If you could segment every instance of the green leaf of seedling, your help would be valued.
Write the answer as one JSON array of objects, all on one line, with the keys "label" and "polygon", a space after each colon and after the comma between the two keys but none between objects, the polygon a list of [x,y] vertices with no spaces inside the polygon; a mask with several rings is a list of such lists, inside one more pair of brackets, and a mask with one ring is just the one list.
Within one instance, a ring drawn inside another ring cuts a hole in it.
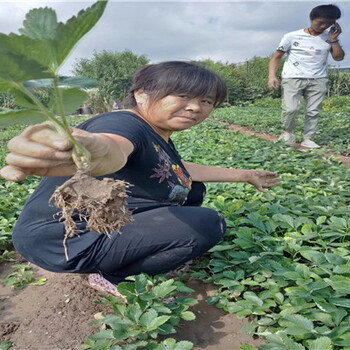
[{"label": "green leaf of seedling", "polygon": [[270,334],[272,333],[264,335],[268,341],[275,345],[276,345],[276,347],[272,349],[285,350],[305,350],[305,347],[295,342],[291,339],[284,333],[280,332],[281,333]]},{"label": "green leaf of seedling", "polygon": [[128,307],[125,315],[132,321],[136,323],[138,323],[140,318],[142,314],[142,311],[139,305],[138,304],[134,304],[129,306]]},{"label": "green leaf of seedling", "polygon": [[249,301],[254,305],[258,306],[262,306],[263,304],[263,300],[258,297],[254,292],[245,292],[243,295],[244,299],[248,300]]},{"label": "green leaf of seedling", "polygon": [[335,275],[331,277],[333,278],[326,278],[323,280],[327,283],[337,292],[345,295],[350,294],[350,278],[339,275]]},{"label": "green leaf of seedling", "polygon": [[9,341],[0,341],[0,350],[8,350],[12,347],[13,343]]},{"label": "green leaf of seedling", "polygon": [[[65,115],[73,113],[79,108],[83,105],[84,101],[88,98],[88,94],[84,91],[79,88],[75,87],[71,88],[65,89],[61,89],[64,111]],[[55,98],[53,97],[54,99],[49,102],[49,107],[53,112],[54,114],[58,115],[60,114],[58,108]]]},{"label": "green leaf of seedling", "polygon": [[94,79],[84,77],[72,76],[60,76],[59,79],[59,87],[79,87],[83,89],[89,89],[94,88],[99,86],[100,82]]},{"label": "green leaf of seedling", "polygon": [[62,23],[58,23],[56,13],[52,8],[44,8],[34,9],[27,13],[26,17],[23,23],[24,27],[18,30],[20,33],[27,36],[32,39],[54,40],[57,32],[59,28],[58,27],[63,25]]},{"label": "green leaf of seedling", "polygon": [[341,322],[348,314],[348,312],[343,308],[337,308],[337,311],[332,313],[331,314],[333,320],[336,326],[339,326]]},{"label": "green leaf of seedling", "polygon": [[20,109],[22,110],[12,110],[8,111],[0,112],[0,127],[7,127],[11,125],[22,124],[31,124],[40,123],[48,119],[47,118],[43,113],[33,110]]},{"label": "green leaf of seedling", "polygon": [[183,311],[180,315],[181,318],[187,321],[192,321],[196,319],[196,317],[194,313],[190,311],[185,311],[184,313]]},{"label": "green leaf of seedling", "polygon": [[74,16],[67,21],[65,26],[59,29],[57,37],[55,41],[57,57],[58,64],[62,64],[71,51],[82,37],[93,28],[98,21],[102,15],[104,11],[107,4],[107,0],[100,0],[89,8],[85,10],[80,11],[76,17]]},{"label": "green leaf of seedling", "polygon": [[136,294],[135,287],[134,283],[126,282],[122,282],[118,284],[118,289],[119,293],[123,294],[123,295],[128,297],[131,296],[135,296]]},{"label": "green leaf of seedling", "polygon": [[112,330],[101,330],[101,331],[95,334],[89,336],[89,339],[92,340],[96,341],[101,340],[107,340],[112,339],[114,338]]},{"label": "green leaf of seedling", "polygon": [[350,308],[350,299],[348,298],[331,298],[330,297],[329,302],[334,305],[339,306],[346,308]]},{"label": "green leaf of seedling", "polygon": [[292,314],[294,315],[288,315],[284,318],[288,321],[294,324],[300,328],[304,329],[306,331],[311,332],[314,330],[314,326],[312,321],[301,315],[297,314]]},{"label": "green leaf of seedling", "polygon": [[163,315],[165,316],[160,316],[153,319],[149,327],[147,328],[155,329],[159,327],[165,323],[170,319],[170,316],[167,316]]},{"label": "green leaf of seedling", "polygon": [[176,340],[172,338],[168,338],[161,343],[155,348],[153,349],[160,350],[189,350],[193,349],[193,345],[191,342],[187,341],[181,341],[177,343],[176,344]]},{"label": "green leaf of seedling", "polygon": [[[26,19],[23,23],[24,27],[20,31],[23,35],[23,37],[27,37],[43,45],[39,51],[36,47],[31,52],[30,57],[48,68],[52,72],[56,73],[71,51],[82,37],[95,25],[102,15],[107,4],[107,1],[98,1],[87,9],[79,12],[78,15],[71,18],[64,24],[57,21],[56,12],[49,8],[45,8],[33,9],[26,15]],[[42,78],[37,76],[36,78]]]},{"label": "green leaf of seedling", "polygon": [[259,349],[251,345],[247,344],[242,344],[240,348],[242,350],[257,350]]},{"label": "green leaf of seedling", "polygon": [[193,349],[193,343],[192,343],[188,341],[180,341],[180,342],[175,344],[175,346],[173,350],[189,350]]},{"label": "green leaf of seedling", "polygon": [[332,342],[331,339],[330,339],[326,337],[320,337],[320,338],[308,342],[308,349],[311,350],[333,350]]},{"label": "green leaf of seedling", "polygon": [[151,295],[156,298],[163,298],[171,296],[170,293],[177,289],[176,285],[174,285],[174,281],[175,280],[171,279],[153,287],[151,291]]},{"label": "green leaf of seedling", "polygon": [[323,224],[327,219],[327,217],[325,216],[319,216],[316,220],[316,224],[319,225]]},{"label": "green leaf of seedling", "polygon": [[39,110],[39,108],[34,102],[32,94],[27,94],[23,91],[18,89],[13,89],[12,88],[11,93],[15,98],[16,105],[23,107],[27,109],[35,110]]},{"label": "green leaf of seedling", "polygon": [[308,249],[309,250],[301,250],[300,253],[303,257],[315,263],[320,266],[326,262],[327,262],[326,258],[324,254],[317,251]]},{"label": "green leaf of seedling", "polygon": [[[87,89],[96,87],[100,84],[97,80],[89,78],[72,76],[60,76],[59,78],[58,87],[64,88],[73,87],[79,87],[83,89]],[[54,82],[53,79],[38,79],[36,80],[30,80],[23,82],[23,86],[27,88],[44,88],[53,87]]]},{"label": "green leaf of seedling", "polygon": [[140,323],[142,327],[146,328],[151,327],[153,321],[158,315],[156,311],[152,309],[150,309],[150,310],[144,313],[140,318]]},{"label": "green leaf of seedling", "polygon": [[209,252],[217,252],[229,250],[236,248],[236,245],[228,245],[220,244],[222,245],[217,245],[210,249]]},{"label": "green leaf of seedling", "polygon": [[193,289],[188,287],[183,283],[179,281],[175,281],[174,284],[176,287],[178,292],[185,293],[191,293],[195,291]]},{"label": "green leaf of seedling", "polygon": [[0,33],[0,55],[1,59],[0,72],[0,88],[2,92],[11,92],[11,85],[8,83],[22,83],[28,80],[46,78],[53,78],[53,73],[49,72],[47,65],[42,64],[39,60],[38,62],[29,55],[36,50],[38,51],[38,56],[45,56],[46,48],[29,38],[13,34],[7,35]]}]

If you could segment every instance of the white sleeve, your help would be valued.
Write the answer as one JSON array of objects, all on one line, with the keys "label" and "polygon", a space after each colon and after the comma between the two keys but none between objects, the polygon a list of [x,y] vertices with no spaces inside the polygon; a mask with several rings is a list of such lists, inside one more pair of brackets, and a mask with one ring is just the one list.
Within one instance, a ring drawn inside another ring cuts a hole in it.
[{"label": "white sleeve", "polygon": [[290,33],[288,33],[284,35],[279,44],[279,45],[276,50],[286,52],[290,50],[291,46],[291,41],[292,43],[291,36],[288,34]]}]

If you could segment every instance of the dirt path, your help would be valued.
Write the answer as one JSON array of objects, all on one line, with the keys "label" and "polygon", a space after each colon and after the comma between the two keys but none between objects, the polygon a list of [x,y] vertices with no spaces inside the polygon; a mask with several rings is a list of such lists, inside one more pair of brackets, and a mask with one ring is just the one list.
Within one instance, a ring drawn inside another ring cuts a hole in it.
[{"label": "dirt path", "polygon": [[[99,299],[98,292],[88,287],[86,279],[80,275],[52,273],[33,266],[36,277],[48,278],[46,284],[42,286],[29,286],[22,290],[17,290],[4,286],[2,282],[0,286],[0,340],[11,340],[15,345],[10,349],[19,350],[76,350],[96,328],[89,327],[89,323],[94,320],[94,314],[101,312],[108,314],[112,312],[109,307],[102,305],[96,305],[95,301]],[[191,309],[197,315],[197,320],[190,322],[182,322],[177,329],[178,333],[170,336],[180,340],[191,340],[195,345],[194,349],[217,350],[239,350],[241,344],[246,343],[257,346],[262,343],[239,331],[248,320],[240,320],[235,316],[206,304],[207,294],[212,287],[201,282],[193,280],[186,284],[197,291],[191,296],[198,299],[199,303]],[[11,264],[0,264],[0,282],[12,269]]]},{"label": "dirt path", "polygon": [[[277,141],[278,137],[274,135],[263,133],[258,133],[247,127],[242,126],[225,122],[220,122],[220,124],[227,125],[229,130],[237,131],[245,135],[254,136],[272,142],[272,143]],[[324,156],[329,158],[332,157],[340,162],[344,163],[349,169],[350,167],[350,157],[336,154],[332,153],[325,153]],[[306,150],[307,148],[300,146],[300,144],[296,144],[295,148],[299,150]]]}]

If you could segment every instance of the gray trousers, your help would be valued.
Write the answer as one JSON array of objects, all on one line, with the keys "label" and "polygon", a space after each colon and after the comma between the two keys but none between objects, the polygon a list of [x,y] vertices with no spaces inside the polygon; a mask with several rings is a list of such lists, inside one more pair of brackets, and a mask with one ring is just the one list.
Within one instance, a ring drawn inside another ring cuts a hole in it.
[{"label": "gray trousers", "polygon": [[304,95],[306,104],[305,109],[304,138],[312,139],[315,135],[318,129],[319,117],[323,101],[328,91],[328,86],[329,78],[323,78],[310,79],[304,78],[282,78],[282,85],[283,92],[282,99],[282,117],[284,130],[288,132],[294,133],[296,122],[301,106],[301,100]]}]

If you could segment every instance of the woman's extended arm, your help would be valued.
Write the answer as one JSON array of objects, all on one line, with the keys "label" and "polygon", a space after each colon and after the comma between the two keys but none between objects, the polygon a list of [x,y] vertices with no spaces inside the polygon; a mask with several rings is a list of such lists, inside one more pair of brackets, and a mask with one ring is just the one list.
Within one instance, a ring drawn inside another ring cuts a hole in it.
[{"label": "woman's extended arm", "polygon": [[[72,145],[70,141],[60,136],[56,131],[44,124],[29,126],[22,134],[11,139],[8,145],[10,152],[6,159],[8,166],[4,167],[0,172],[1,176],[8,180],[17,181],[23,181],[28,175],[49,176],[72,176],[76,171],[76,167],[72,159]],[[82,130],[72,128],[73,136],[90,151],[92,167],[91,172],[92,176],[100,176],[112,173],[120,169],[126,164],[128,157],[132,152],[134,148],[133,144],[126,138],[112,134],[96,133],[92,133]]]},{"label": "woman's extended arm", "polygon": [[255,186],[258,190],[262,192],[267,192],[262,188],[267,187],[271,187],[280,184],[281,180],[278,176],[278,174],[273,172],[261,170],[255,170],[237,169],[223,168],[201,165],[187,162],[183,162],[187,170],[191,176],[193,181],[210,182],[246,182],[251,184]]}]

